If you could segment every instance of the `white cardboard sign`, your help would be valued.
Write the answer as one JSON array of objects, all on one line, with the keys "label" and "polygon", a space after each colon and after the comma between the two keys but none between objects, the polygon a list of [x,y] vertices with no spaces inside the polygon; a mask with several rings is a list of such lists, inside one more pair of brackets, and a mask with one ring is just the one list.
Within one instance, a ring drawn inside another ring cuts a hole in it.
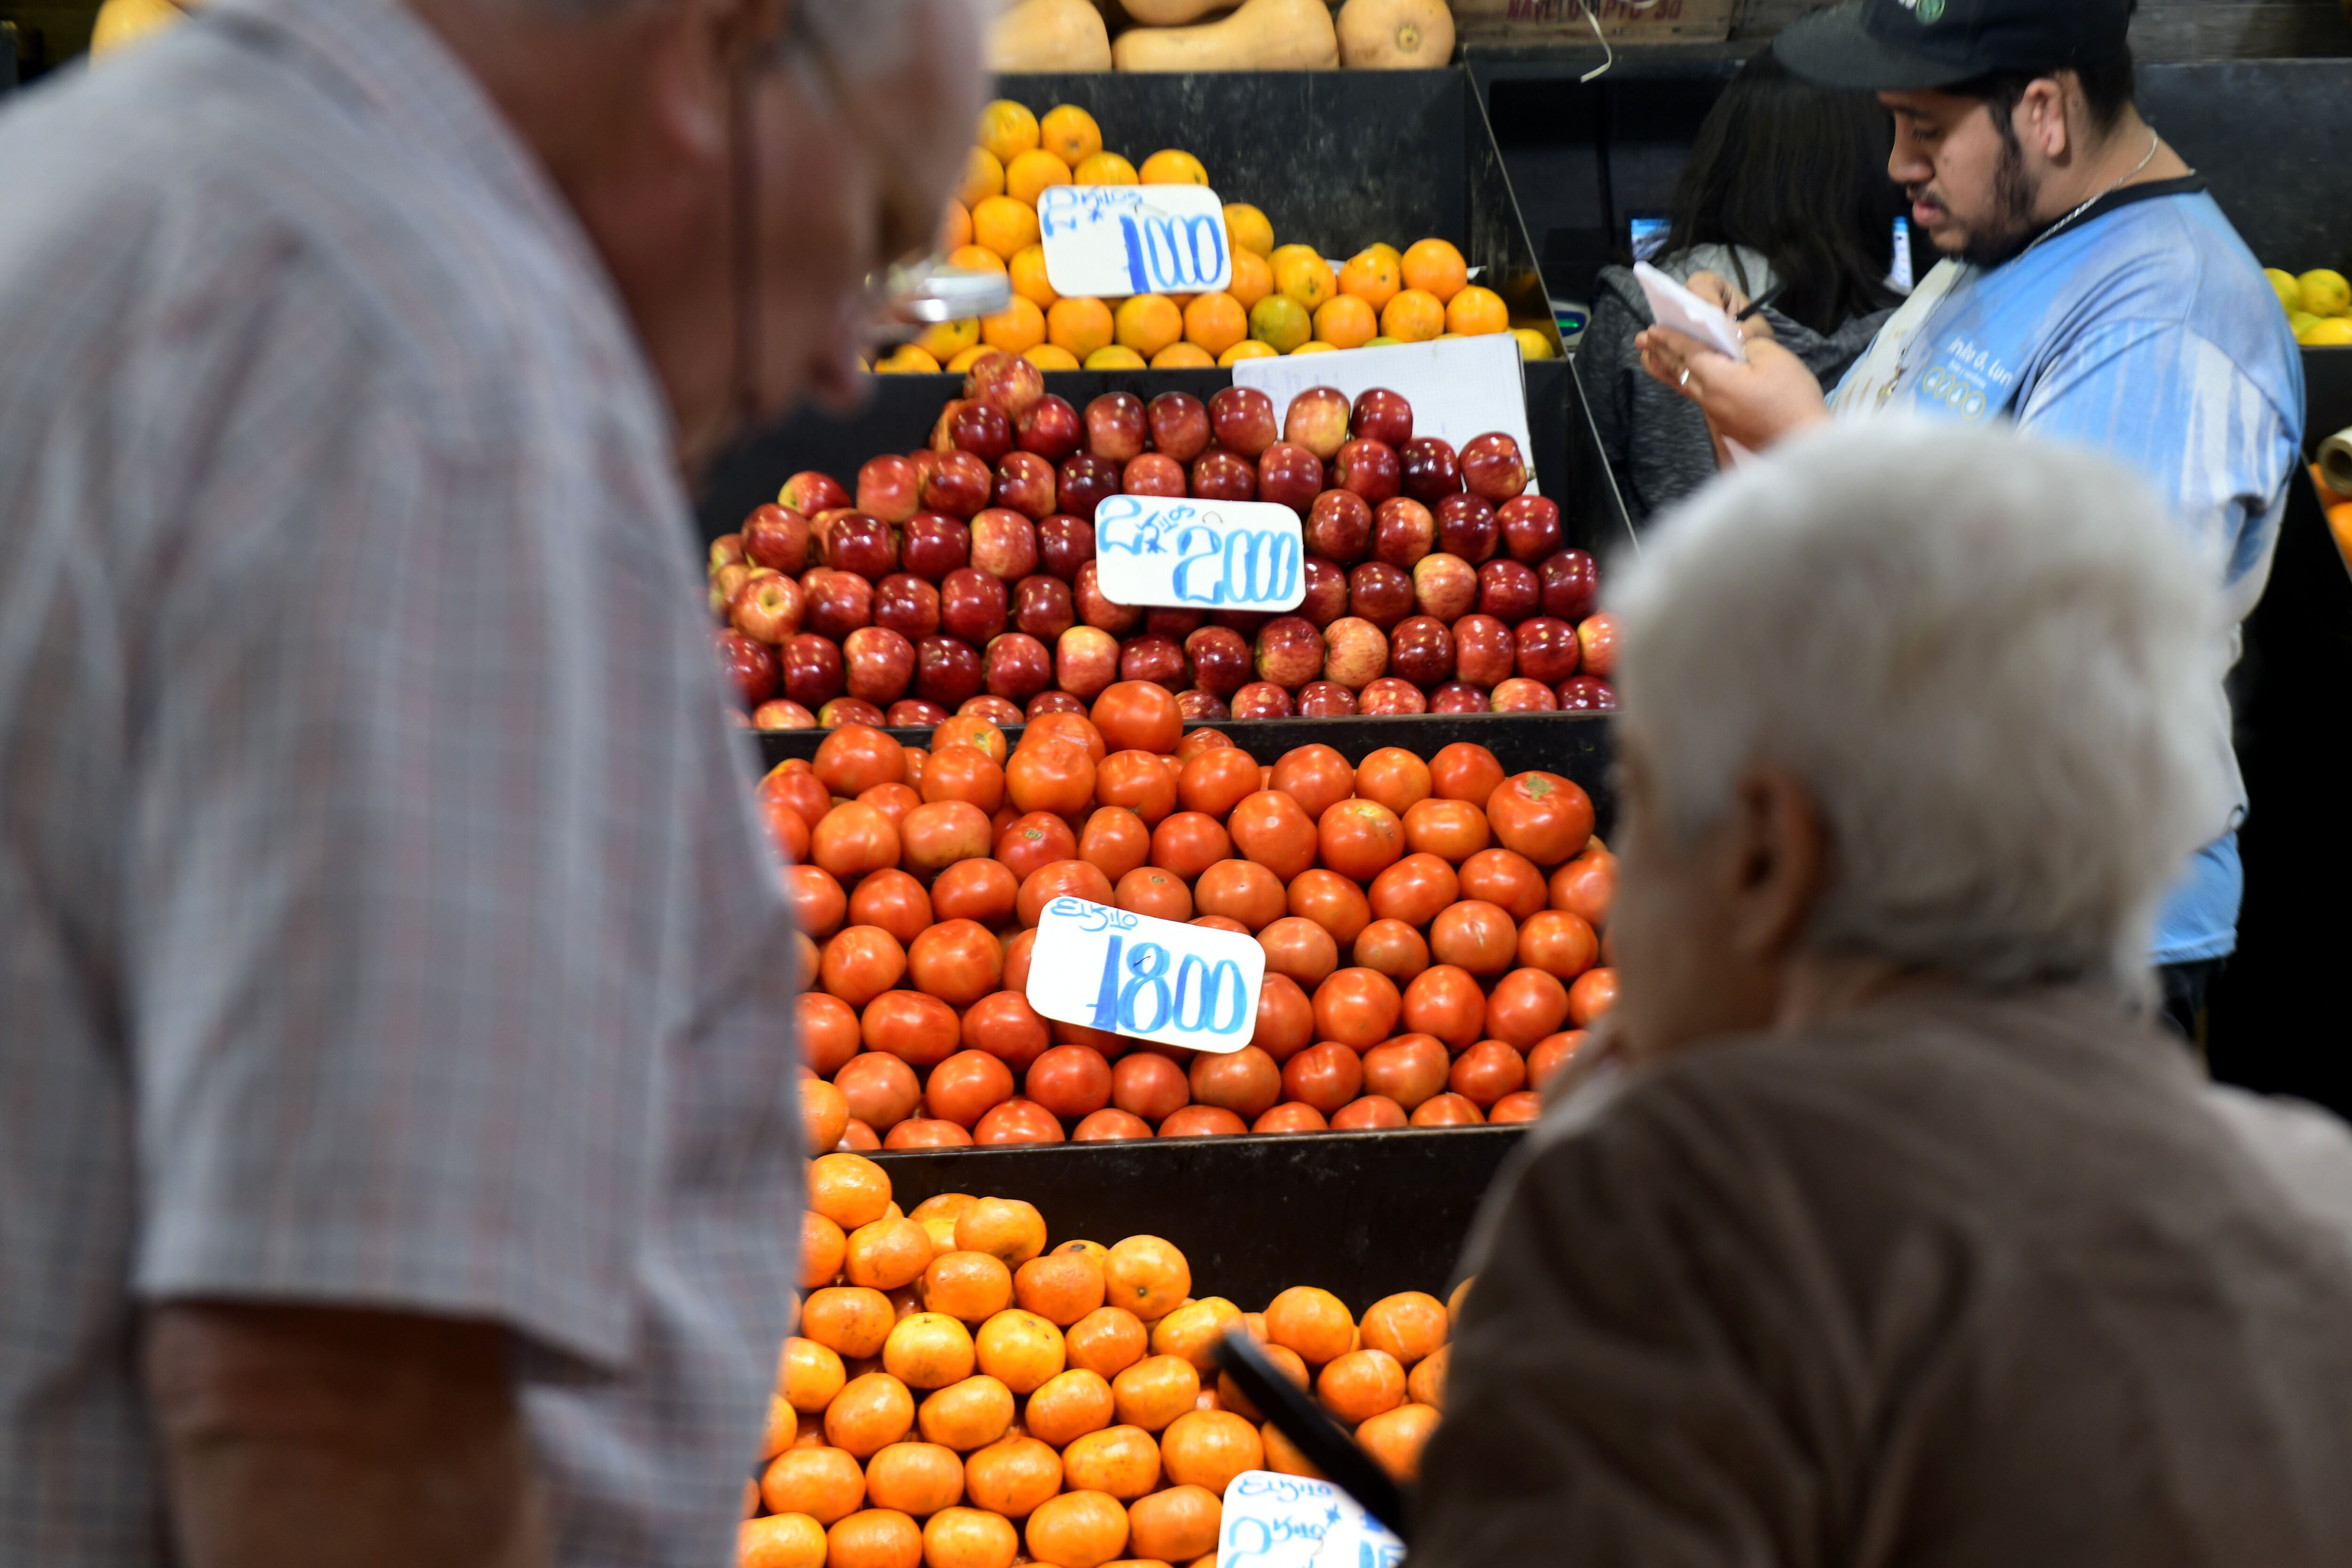
[{"label": "white cardboard sign", "polygon": [[1519,347],[1511,333],[1299,355],[1259,357],[1237,361],[1231,369],[1234,384],[1264,390],[1272,401],[1278,419],[1286,416],[1290,401],[1310,386],[1331,386],[1353,400],[1368,390],[1380,386],[1400,393],[1413,407],[1415,436],[1435,436],[1460,448],[1475,436],[1499,430],[1515,437],[1531,469],[1528,493],[1538,493],[1532,477],[1533,454]]},{"label": "white cardboard sign", "polygon": [[1187,184],[1113,186],[1065,184],[1047,187],[1038,197],[1039,226],[1049,282],[1056,293],[1071,297],[1116,298],[1145,293],[1188,294],[1227,289],[1232,278],[1230,246],[1220,197],[1207,187]]},{"label": "white cardboard sign", "polygon": [[1303,604],[1303,529],[1297,512],[1283,504],[1123,495],[1108,497],[1098,503],[1094,524],[1099,588],[1112,602],[1128,605],[1284,611]]},{"label": "white cardboard sign", "polygon": [[1397,1568],[1404,1560],[1405,1545],[1339,1488],[1327,1481],[1255,1469],[1237,1476],[1228,1485],[1223,1500],[1218,1557],[1219,1568]]},{"label": "white cardboard sign", "polygon": [[1146,916],[1070,897],[1053,900],[1041,912],[1026,988],[1027,1001],[1041,1016],[1137,1038],[1214,1053],[1235,1052],[1248,1045],[1255,1032],[1265,966],[1265,950],[1250,936]]}]

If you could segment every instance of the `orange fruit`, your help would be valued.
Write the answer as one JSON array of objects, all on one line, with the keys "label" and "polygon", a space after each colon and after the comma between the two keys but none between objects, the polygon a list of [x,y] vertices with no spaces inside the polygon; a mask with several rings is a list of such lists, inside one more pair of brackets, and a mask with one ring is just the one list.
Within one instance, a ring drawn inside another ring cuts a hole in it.
[{"label": "orange fruit", "polygon": [[951,1221],[978,1201],[973,1194],[957,1192],[937,1194],[924,1200],[908,1212],[908,1217],[921,1221],[942,1216]]},{"label": "orange fruit", "polygon": [[1177,1485],[1139,1499],[1129,1505],[1129,1549],[1139,1554],[1167,1563],[1185,1563],[1215,1551],[1222,1521],[1221,1493],[1197,1485]]},{"label": "orange fruit", "polygon": [[1248,335],[1248,316],[1246,308],[1230,292],[1217,291],[1196,295],[1184,309],[1182,318],[1184,338],[1213,357]]},{"label": "orange fruit", "polygon": [[1140,167],[1139,178],[1141,184],[1189,184],[1205,186],[1211,183],[1204,167],[1197,158],[1181,150],[1168,149],[1152,153]]},{"label": "orange fruit", "polygon": [[1029,1394],[1064,1369],[1066,1352],[1061,1330],[1042,1317],[1016,1308],[995,1313],[982,1327],[974,1341],[980,1370],[1002,1381],[1016,1394]]},{"label": "orange fruit", "polygon": [[1310,354],[1338,351],[1339,345],[1315,339],[1311,339],[1292,351],[1292,355]]},{"label": "orange fruit", "polygon": [[1294,244],[1280,247],[1272,252],[1269,258],[1276,291],[1292,298],[1309,315],[1337,291],[1337,277],[1328,263],[1311,246]]},{"label": "orange fruit", "polygon": [[1005,259],[1039,240],[1039,225],[1034,208],[1009,195],[988,196],[972,208],[974,240],[981,247]]},{"label": "orange fruit", "polygon": [[1014,1268],[1043,1253],[1047,1239],[1045,1222],[1035,1207],[1024,1201],[987,1197],[979,1199],[957,1216],[958,1249],[983,1252]]},{"label": "orange fruit", "polygon": [[923,1525],[922,1540],[925,1568],[1011,1568],[1019,1550],[1018,1533],[1008,1520],[982,1510],[953,1506],[932,1515]]},{"label": "orange fruit", "polygon": [[1068,1329],[1065,1341],[1067,1364],[1094,1372],[1108,1379],[1143,1358],[1149,1349],[1148,1331],[1137,1316],[1120,1307],[1103,1307],[1088,1314]]},{"label": "orange fruit", "polygon": [[950,253],[947,258],[949,264],[961,268],[1003,272],[1007,270],[1006,261],[995,252],[977,244],[963,246]]},{"label": "orange fruit", "polygon": [[1236,1305],[1221,1297],[1209,1297],[1181,1307],[1159,1320],[1151,1331],[1151,1349],[1155,1354],[1172,1354],[1187,1360],[1199,1371],[1206,1373],[1215,1368],[1215,1348],[1229,1328],[1239,1325],[1242,1315]]},{"label": "orange fruit", "polygon": [[965,1460],[966,1495],[972,1505],[1012,1519],[1020,1519],[1062,1489],[1063,1467],[1059,1455],[1049,1446],[1031,1436],[1010,1436],[971,1453]]},{"label": "orange fruit", "polygon": [[1041,371],[1068,371],[1082,368],[1079,359],[1065,348],[1049,342],[1034,346],[1024,352],[1023,356]]},{"label": "orange fruit", "polygon": [[846,1238],[839,1225],[810,1209],[803,1213],[801,1288],[811,1290],[824,1286],[839,1276],[845,1255]]},{"label": "orange fruit", "polygon": [[1160,1455],[1159,1445],[1150,1433],[1134,1426],[1119,1425],[1087,1433],[1071,1441],[1062,1452],[1066,1486],[1071,1489],[1103,1491],[1126,1502],[1150,1493],[1160,1482]]},{"label": "orange fruit", "polygon": [[847,1381],[840,1355],[830,1347],[796,1336],[786,1339],[782,1358],[781,1393],[793,1410],[821,1414]]},{"label": "orange fruit", "polygon": [[852,1379],[826,1410],[824,1420],[825,1437],[832,1445],[861,1459],[904,1437],[912,1428],[915,1410],[913,1399],[901,1381],[887,1373],[868,1373]]},{"label": "orange fruit", "polygon": [[956,193],[956,199],[968,211],[983,199],[1003,194],[1005,173],[1003,163],[984,147],[975,146],[971,151],[964,177]]},{"label": "orange fruit", "polygon": [[1401,268],[1393,254],[1384,254],[1385,247],[1374,247],[1360,252],[1345,263],[1339,273],[1339,289],[1344,294],[1362,300],[1376,312],[1382,309],[1402,287]]},{"label": "orange fruit", "polygon": [[1189,342],[1181,342],[1170,345],[1150,358],[1150,366],[1156,369],[1182,368],[1205,368],[1213,366],[1217,361],[1204,349]]},{"label": "orange fruit", "polygon": [[884,1370],[912,1388],[938,1389],[961,1382],[972,1374],[975,1357],[974,1342],[969,1331],[955,1318],[935,1312],[919,1311],[900,1319],[887,1334],[882,1355]]},{"label": "orange fruit", "polygon": [[1001,1439],[1011,1427],[1014,1413],[1013,1396],[998,1379],[977,1374],[937,1390],[925,1398],[918,1409],[918,1426],[926,1441],[961,1451],[970,1451]]},{"label": "orange fruit", "polygon": [[960,200],[951,196],[944,205],[940,223],[935,237],[935,248],[943,253],[971,242],[971,227],[969,208]]},{"label": "orange fruit", "polygon": [[1129,161],[1115,153],[1098,152],[1076,163],[1073,172],[1073,184],[1084,185],[1134,185],[1139,184],[1139,173]]},{"label": "orange fruit", "polygon": [[1265,357],[1278,357],[1278,351],[1268,342],[1253,338],[1234,344],[1219,356],[1217,362],[1220,366],[1229,366],[1240,360]]},{"label": "orange fruit", "polygon": [[1108,1248],[1102,1261],[1107,1303],[1129,1310],[1145,1322],[1153,1321],[1175,1309],[1191,1292],[1192,1278],[1189,1264],[1181,1251],[1159,1237],[1141,1235],[1127,1237]]},{"label": "orange fruit", "polygon": [[1437,1409],[1418,1404],[1402,1405],[1365,1420],[1356,1430],[1356,1440],[1380,1466],[1400,1483],[1417,1479],[1422,1451],[1440,1419]]},{"label": "orange fruit", "polygon": [[824,1527],[816,1520],[802,1513],[786,1513],[743,1521],[739,1527],[738,1568],[824,1568],[827,1542]]},{"label": "orange fruit", "polygon": [[1014,292],[1034,303],[1042,310],[1049,310],[1059,298],[1052,288],[1047,274],[1044,250],[1042,244],[1027,247],[1015,254],[1008,263],[1008,271]]},{"label": "orange fruit", "polygon": [[912,1518],[897,1510],[876,1509],[855,1513],[831,1526],[827,1535],[826,1568],[920,1568],[922,1545],[919,1527]]},{"label": "orange fruit", "polygon": [[1097,1372],[1073,1368],[1061,1373],[1033,1392],[1024,1408],[1024,1425],[1029,1434],[1061,1448],[1087,1435],[1110,1426],[1116,1409],[1110,1384]]},{"label": "orange fruit", "polygon": [[986,104],[980,116],[975,137],[977,143],[995,156],[1000,163],[1009,164],[1019,153],[1040,146],[1041,130],[1035,115],[1024,106],[1013,100],[1000,99]]},{"label": "orange fruit", "polygon": [[1223,211],[1231,249],[1246,250],[1263,257],[1271,255],[1275,247],[1275,235],[1270,222],[1260,209],[1248,204],[1230,203],[1225,205]]},{"label": "orange fruit", "polygon": [[1399,268],[1406,289],[1423,290],[1435,296],[1442,303],[1448,302],[1467,284],[1467,266],[1460,251],[1448,241],[1431,237],[1415,242],[1403,252]]},{"label": "orange fruit", "polygon": [[[1293,1384],[1303,1391],[1311,1388],[1312,1377],[1303,1361],[1288,1347],[1262,1342],[1257,1348],[1276,1365]],[[1216,1385],[1221,1407],[1234,1411],[1254,1421],[1262,1420],[1263,1415],[1241,1391],[1228,1373],[1220,1373]]]},{"label": "orange fruit", "polygon": [[865,1468],[868,1502],[876,1508],[892,1509],[920,1519],[961,1501],[964,1487],[963,1465],[961,1457],[947,1447],[926,1442],[904,1441],[887,1446],[873,1456]]},{"label": "orange fruit", "polygon": [[[969,1325],[980,1323],[1012,1303],[1013,1275],[1003,1260],[984,1253],[951,1250],[935,1257],[922,1276],[926,1310],[953,1317]],[[941,1220],[952,1226],[953,1220],[945,1215],[926,1216],[925,1224]]]},{"label": "orange fruit", "polygon": [[809,1296],[802,1310],[802,1334],[851,1360],[878,1355],[896,1320],[896,1311],[888,1297],[876,1289],[860,1287],[835,1287],[817,1290]]},{"label": "orange fruit", "polygon": [[1348,1352],[1327,1363],[1316,1381],[1318,1401],[1339,1419],[1352,1426],[1402,1404],[1406,1394],[1406,1373],[1395,1357],[1381,1350],[1363,1349]]},{"label": "orange fruit", "polygon": [[1114,320],[1110,308],[1098,299],[1073,298],[1055,300],[1046,311],[1046,336],[1049,343],[1062,348],[1080,362],[1114,341]]},{"label": "orange fruit", "polygon": [[1407,289],[1395,295],[1381,313],[1381,334],[1402,342],[1430,342],[1443,333],[1444,318],[1443,303],[1433,294],[1418,289]]},{"label": "orange fruit", "polygon": [[1547,360],[1556,357],[1550,341],[1540,329],[1527,327],[1511,328],[1511,333],[1518,343],[1523,360]]},{"label": "orange fruit", "polygon": [[1447,304],[1445,318],[1448,331],[1465,336],[1490,335],[1508,331],[1508,309],[1498,295],[1480,286],[1469,285],[1458,291]]},{"label": "orange fruit", "polygon": [[1160,1439],[1161,1457],[1170,1480],[1180,1485],[1198,1485],[1221,1498],[1227,1484],[1238,1474],[1264,1468],[1264,1445],[1257,1430],[1241,1415],[1230,1412],[1195,1410],[1181,1416],[1168,1427]]},{"label": "orange fruit", "polygon": [[844,1271],[850,1284],[888,1291],[908,1284],[920,1278],[932,1258],[931,1237],[921,1225],[904,1217],[881,1219],[854,1230],[847,1236]]},{"label": "orange fruit", "polygon": [[1265,1468],[1276,1473],[1319,1479],[1323,1475],[1276,1426],[1269,1422],[1261,1425],[1260,1433],[1265,1457]]},{"label": "orange fruit", "polygon": [[1025,1261],[1014,1276],[1014,1292],[1020,1306],[1061,1328],[1068,1328],[1104,1304],[1105,1287],[1100,1264],[1083,1254],[1056,1252]]},{"label": "orange fruit", "polygon": [[1409,1290],[1383,1298],[1367,1310],[1360,1325],[1365,1348],[1384,1351],[1408,1369],[1444,1344],[1449,1331],[1444,1304],[1428,1293]]},{"label": "orange fruit", "polygon": [[1462,1280],[1448,1296],[1446,1305],[1449,1322],[1449,1331],[1457,1328],[1465,1301],[1475,1279],[1475,1275]]},{"label": "orange fruit", "polygon": [[1276,290],[1271,263],[1252,252],[1236,249],[1232,254],[1232,277],[1226,291],[1246,310]]},{"label": "orange fruit", "polygon": [[770,1400],[767,1418],[763,1427],[761,1458],[763,1464],[793,1445],[797,1436],[800,1416],[782,1394],[772,1394]]},{"label": "orange fruit", "polygon": [[1450,1363],[1450,1345],[1442,1345],[1412,1369],[1407,1381],[1407,1395],[1413,1403],[1425,1405],[1443,1410],[1445,1378]]},{"label": "orange fruit", "polygon": [[1100,1491],[1073,1490],[1045,1502],[1031,1513],[1024,1536],[1034,1561],[1059,1568],[1098,1568],[1121,1555],[1128,1539],[1127,1511],[1117,1500]]},{"label": "orange fruit", "polygon": [[1149,363],[1141,353],[1125,345],[1115,343],[1097,351],[1084,361],[1082,368],[1089,370],[1133,370],[1146,368]]},{"label": "orange fruit", "polygon": [[875,374],[935,374],[941,368],[935,359],[914,343],[908,342],[901,345],[887,355],[876,362],[872,367]]},{"label": "orange fruit", "polygon": [[1297,1352],[1310,1367],[1318,1367],[1352,1349],[1355,1322],[1342,1302],[1330,1292],[1317,1288],[1301,1286],[1285,1289],[1268,1305],[1265,1314],[1268,1335],[1273,1342],[1284,1345]]},{"label": "orange fruit", "polygon": [[1112,1380],[1115,1413],[1121,1423],[1156,1433],[1195,1407],[1201,1389],[1198,1372],[1190,1362],[1175,1355],[1156,1355],[1141,1360],[1121,1371]]},{"label": "orange fruit", "polygon": [[1052,1249],[1054,1253],[1078,1255],[1091,1258],[1098,1267],[1107,1256],[1108,1249],[1101,1244],[1088,1239],[1076,1238],[1058,1244]]},{"label": "orange fruit", "polygon": [[1034,148],[1019,153],[1005,164],[1005,195],[1035,207],[1044,190],[1054,186],[1071,183],[1069,164],[1055,153],[1041,148]]},{"label": "orange fruit", "polygon": [[[954,321],[934,323],[924,328],[914,340],[915,346],[943,365],[980,343],[981,324],[977,318]],[[811,1140],[808,1147],[833,1147]],[[845,1099],[843,1116],[845,1128],[846,1113]],[[824,1083],[822,1079],[810,1079],[810,1083]]]},{"label": "orange fruit", "polygon": [[837,1447],[794,1447],[784,1450],[767,1468],[761,1483],[762,1500],[772,1512],[805,1514],[826,1526],[862,1507],[866,1497],[864,1473],[855,1458]]},{"label": "orange fruit", "polygon": [[1172,301],[1160,294],[1141,294],[1121,300],[1115,312],[1115,338],[1118,342],[1147,359],[1181,338],[1184,329],[1183,316]]},{"label": "orange fruit", "polygon": [[1087,110],[1068,103],[1052,107],[1040,121],[1041,146],[1073,166],[1103,151],[1103,137],[1097,122]]},{"label": "orange fruit", "polygon": [[820,1156],[808,1166],[808,1206],[849,1232],[883,1218],[890,1205],[890,1181],[879,1164],[857,1153],[835,1152]]},{"label": "orange fruit", "polygon": [[1337,350],[1360,347],[1376,334],[1379,323],[1373,306],[1356,295],[1342,293],[1327,300],[1314,313],[1314,329],[1317,340]]},{"label": "orange fruit", "polygon": [[1034,301],[1016,294],[1006,311],[981,319],[982,340],[989,347],[1009,353],[1019,353],[1045,342],[1046,330],[1045,314]]},{"label": "orange fruit", "polygon": [[838,1088],[813,1076],[800,1080],[798,1090],[801,1102],[804,1148],[824,1150],[835,1148],[849,1117],[845,1097]]}]

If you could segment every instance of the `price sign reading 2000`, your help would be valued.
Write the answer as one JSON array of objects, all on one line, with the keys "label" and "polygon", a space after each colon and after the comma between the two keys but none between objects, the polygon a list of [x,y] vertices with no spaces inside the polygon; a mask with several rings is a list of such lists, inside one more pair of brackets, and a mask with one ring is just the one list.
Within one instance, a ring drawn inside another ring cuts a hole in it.
[{"label": "price sign reading 2000", "polygon": [[1260,502],[1206,502],[1181,498],[1118,495],[1100,501],[1095,518],[1097,574],[1101,591],[1116,603],[1143,606],[1232,608],[1275,611],[1295,608],[1303,601],[1303,534],[1297,514],[1286,506]]},{"label": "price sign reading 2000", "polygon": [[1039,224],[1049,282],[1058,293],[1077,297],[1120,297],[1142,293],[1187,294],[1224,289],[1231,282],[1231,256],[1222,205],[1213,192],[1197,185],[1108,186],[1058,185],[1039,194]]},{"label": "price sign reading 2000", "polygon": [[1139,1038],[1215,1052],[1235,1051],[1247,1044],[1254,1031],[1264,973],[1264,950],[1250,937],[1158,919],[1068,897],[1054,900],[1041,914],[1026,990],[1031,1005],[1046,1017]]}]

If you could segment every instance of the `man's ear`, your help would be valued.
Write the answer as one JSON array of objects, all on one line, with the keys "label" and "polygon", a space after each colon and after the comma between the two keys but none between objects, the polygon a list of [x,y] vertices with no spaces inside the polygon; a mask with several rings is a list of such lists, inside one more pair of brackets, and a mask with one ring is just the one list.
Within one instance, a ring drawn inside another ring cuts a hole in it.
[{"label": "man's ear", "polygon": [[1740,956],[1760,962],[1778,961],[1800,945],[1824,888],[1829,870],[1829,834],[1810,791],[1793,772],[1777,765],[1759,764],[1743,774],[1735,791],[1727,868],[1731,886],[1726,889],[1729,940]]},{"label": "man's ear", "polygon": [[2039,77],[2027,86],[2012,115],[2012,126],[2021,143],[2041,153],[2045,160],[2053,163],[2063,162],[2073,150],[2073,135],[2067,114],[2069,92],[2058,79]]},{"label": "man's ear", "polygon": [[694,163],[715,163],[729,156],[736,80],[750,55],[751,14],[772,15],[776,6],[753,0],[658,0],[643,7],[646,71],[651,108],[660,137],[677,153]]}]

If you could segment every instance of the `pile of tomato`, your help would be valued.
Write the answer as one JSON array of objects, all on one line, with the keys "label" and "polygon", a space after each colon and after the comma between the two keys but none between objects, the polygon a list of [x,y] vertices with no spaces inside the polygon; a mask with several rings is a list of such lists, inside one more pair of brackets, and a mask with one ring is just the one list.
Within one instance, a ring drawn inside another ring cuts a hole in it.
[{"label": "pile of tomato", "polygon": [[[1183,732],[1174,697],[1154,682],[1121,682],[1102,692],[1088,715],[1044,714],[1023,728],[1017,747],[985,719],[961,717],[937,726],[928,752],[863,725],[831,731],[811,762],[783,762],[758,787],[802,935],[801,1040],[813,1096],[840,1110],[842,1148],[894,1148],[1461,1125],[1532,1119],[1541,1081],[1570,1058],[1616,994],[1604,933],[1616,873],[1581,787],[1544,771],[1508,776],[1486,747],[1455,742],[1428,759],[1392,746],[1351,764],[1328,745],[1303,745],[1264,765],[1213,728]],[[1063,896],[1255,936],[1265,952],[1265,973],[1250,1044],[1236,1052],[1198,1053],[1040,1016],[1024,995],[1034,929],[1045,905]]]},{"label": "pile of tomato", "polygon": [[1452,1328],[1467,1280],[1448,1301],[1414,1290],[1371,1302],[1359,1321],[1331,1291],[1294,1285],[1252,1313],[1222,1296],[1194,1297],[1191,1266],[1181,1250],[1156,1236],[1049,1244],[1045,1219],[1027,1201],[942,1193],[903,1214],[880,1165],[838,1152],[812,1163],[803,1233],[800,1333],[783,1344],[759,1474],[746,1494],[738,1568],[1006,1568],[1022,1560],[1074,1568],[1138,1561],[1214,1566],[1226,1485],[1245,1470],[1316,1471],[1216,1366],[1213,1349],[1227,1332],[1245,1331],[1399,1480],[1411,1480],[1442,1410]]}]

